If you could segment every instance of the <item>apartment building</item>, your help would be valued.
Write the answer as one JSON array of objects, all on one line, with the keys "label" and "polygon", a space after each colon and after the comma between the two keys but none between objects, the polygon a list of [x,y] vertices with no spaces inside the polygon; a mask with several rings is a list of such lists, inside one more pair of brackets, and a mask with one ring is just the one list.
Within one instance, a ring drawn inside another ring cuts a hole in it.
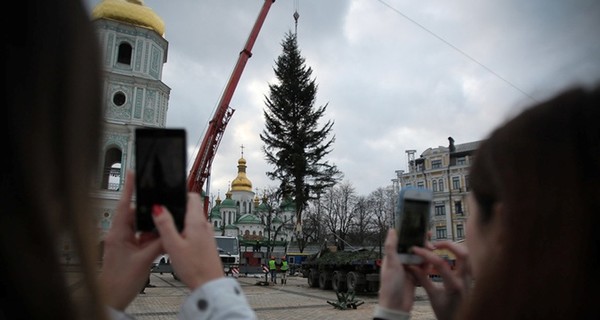
[{"label": "apartment building", "polygon": [[459,241],[464,239],[465,234],[466,219],[470,213],[466,201],[466,197],[469,191],[469,168],[473,160],[473,154],[481,141],[470,142],[462,144],[455,144],[453,137],[448,137],[449,143],[447,147],[441,146],[434,148],[429,148],[422,153],[419,158],[416,158],[416,150],[406,150],[408,165],[408,171],[402,170],[396,170],[396,178],[391,180],[397,193],[401,188],[410,186],[426,188],[432,190],[434,195],[430,222],[431,240],[436,241],[444,240]]}]

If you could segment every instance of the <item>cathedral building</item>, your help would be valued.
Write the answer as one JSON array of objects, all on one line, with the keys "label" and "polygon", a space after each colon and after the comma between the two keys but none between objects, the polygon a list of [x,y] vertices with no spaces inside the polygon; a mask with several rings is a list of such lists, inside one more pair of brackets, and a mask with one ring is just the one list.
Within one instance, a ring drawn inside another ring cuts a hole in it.
[{"label": "cathedral building", "polygon": [[268,206],[266,195],[261,198],[252,190],[252,183],[248,178],[246,172],[246,161],[242,156],[238,161],[238,173],[222,201],[218,195],[214,207],[210,210],[209,221],[213,224],[215,235],[238,236],[242,242],[250,242],[272,240],[280,242],[294,241],[293,229],[294,225],[295,208],[292,202],[288,200],[276,207]]}]

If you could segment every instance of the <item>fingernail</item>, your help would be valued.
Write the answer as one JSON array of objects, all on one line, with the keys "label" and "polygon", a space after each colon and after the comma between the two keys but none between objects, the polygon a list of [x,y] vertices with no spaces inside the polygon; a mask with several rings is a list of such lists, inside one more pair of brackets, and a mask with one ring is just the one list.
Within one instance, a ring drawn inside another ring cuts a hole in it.
[{"label": "fingernail", "polygon": [[154,217],[156,217],[160,216],[163,212],[163,209],[161,205],[155,204],[154,206],[153,204],[152,213]]}]

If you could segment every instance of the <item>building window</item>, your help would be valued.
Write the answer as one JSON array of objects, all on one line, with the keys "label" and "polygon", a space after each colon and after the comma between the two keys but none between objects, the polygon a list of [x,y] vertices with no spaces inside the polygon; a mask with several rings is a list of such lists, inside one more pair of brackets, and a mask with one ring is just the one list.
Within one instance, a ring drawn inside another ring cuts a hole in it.
[{"label": "building window", "polygon": [[113,101],[114,105],[119,106],[120,106],[124,105],[126,101],[126,97],[124,93],[120,91],[118,92],[116,92],[113,96]]},{"label": "building window", "polygon": [[437,180],[433,180],[432,183],[432,187],[434,192],[438,191],[437,188],[438,190],[437,184]]},{"label": "building window", "polygon": [[106,151],[104,158],[104,167],[102,175],[102,183],[101,188],[113,191],[117,191],[120,190],[121,182],[121,163],[122,153],[120,149],[116,148],[111,148]]},{"label": "building window", "polygon": [[462,202],[460,201],[455,201],[454,206],[455,204],[455,211],[457,215],[463,215]]},{"label": "building window", "polygon": [[464,228],[462,224],[458,224],[456,227],[457,238],[460,239],[464,238]]},{"label": "building window", "polygon": [[466,165],[466,158],[464,157],[459,157],[458,159],[457,157],[456,164],[459,165]]},{"label": "building window", "polygon": [[432,160],[431,165],[432,165],[432,169],[438,169],[442,167],[442,160],[438,159],[439,160]]},{"label": "building window", "polygon": [[444,188],[443,179],[439,179],[438,182],[439,191],[444,191]]},{"label": "building window", "polygon": [[447,239],[447,232],[446,227],[436,227],[436,239]]},{"label": "building window", "polygon": [[455,189],[460,189],[460,178],[458,177],[452,177],[452,188]]},{"label": "building window", "polygon": [[436,205],[434,209],[435,209],[435,216],[444,216],[445,214],[445,206],[443,205]]},{"label": "building window", "polygon": [[128,43],[124,42],[119,45],[118,49],[117,62],[120,63],[124,64],[131,65],[132,51],[132,46]]},{"label": "building window", "polygon": [[424,182],[420,181],[417,183],[417,187],[420,188],[424,188]]},{"label": "building window", "polygon": [[469,177],[467,174],[465,177],[465,187],[466,191],[469,191],[470,189]]}]

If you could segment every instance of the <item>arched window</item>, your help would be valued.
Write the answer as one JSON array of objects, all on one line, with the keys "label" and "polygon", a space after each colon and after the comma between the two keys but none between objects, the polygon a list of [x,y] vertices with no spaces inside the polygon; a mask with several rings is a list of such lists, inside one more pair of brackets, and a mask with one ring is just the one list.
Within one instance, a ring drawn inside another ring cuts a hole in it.
[{"label": "arched window", "polygon": [[104,159],[103,171],[102,176],[102,183],[101,188],[116,191],[120,189],[121,181],[121,169],[122,153],[120,149],[114,148],[110,148],[106,153]]},{"label": "arched window", "polygon": [[117,62],[120,63],[124,64],[131,65],[132,53],[132,47],[129,43],[125,42],[123,42],[118,46]]}]

